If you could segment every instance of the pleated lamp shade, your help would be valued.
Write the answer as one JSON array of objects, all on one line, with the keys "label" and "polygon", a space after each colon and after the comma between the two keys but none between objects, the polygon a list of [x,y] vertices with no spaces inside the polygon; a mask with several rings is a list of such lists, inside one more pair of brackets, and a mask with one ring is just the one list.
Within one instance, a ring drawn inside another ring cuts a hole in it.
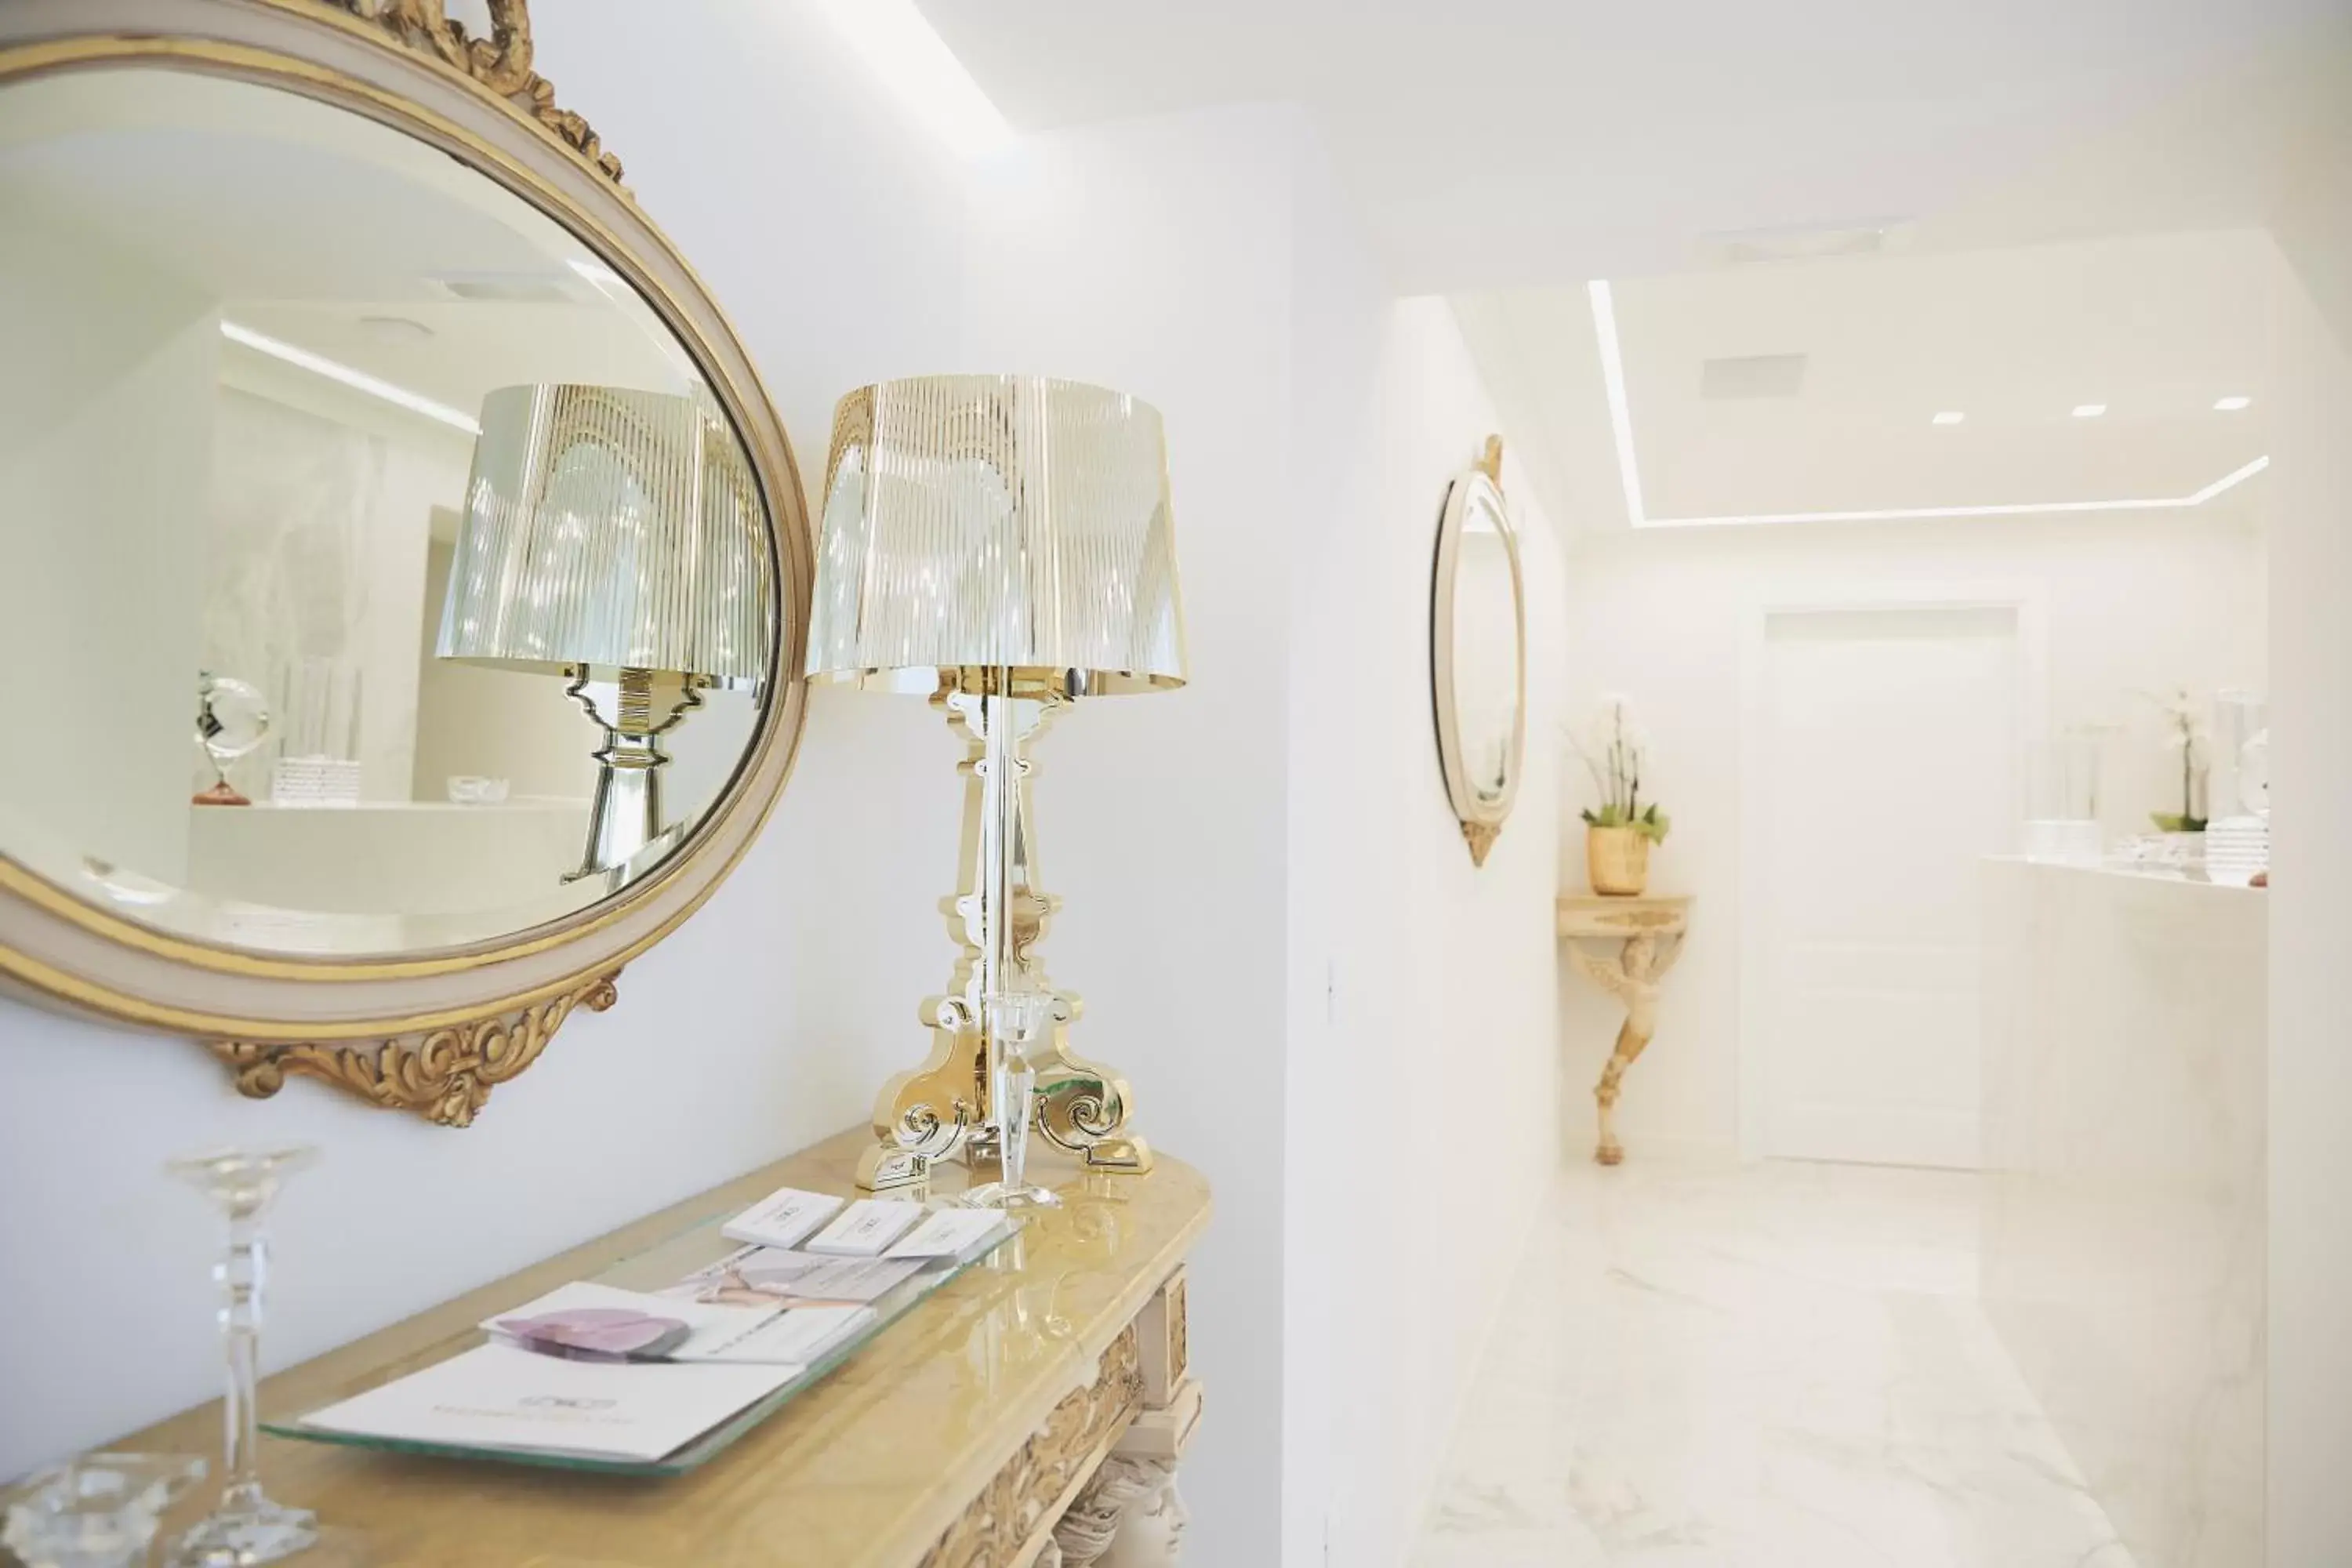
[{"label": "pleated lamp shade", "polygon": [[1043,377],[962,375],[892,380],[853,392],[838,405],[831,447],[806,672],[812,677],[929,694],[946,678],[984,679],[991,669],[1012,668],[1017,687],[1092,696],[1178,688],[1187,673],[1162,422],[1152,406],[1111,390]]},{"label": "pleated lamp shade", "polygon": [[554,673],[575,663],[695,674],[726,686],[747,686],[767,679],[773,597],[765,508],[746,456],[727,419],[709,398],[576,384],[539,384],[503,388],[487,396],[436,650],[441,658]]}]

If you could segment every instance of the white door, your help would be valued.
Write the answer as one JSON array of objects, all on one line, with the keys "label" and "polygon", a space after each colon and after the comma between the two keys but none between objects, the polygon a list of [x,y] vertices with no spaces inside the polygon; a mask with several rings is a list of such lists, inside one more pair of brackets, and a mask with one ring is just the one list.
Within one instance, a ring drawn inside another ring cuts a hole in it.
[{"label": "white door", "polygon": [[1746,933],[1761,962],[1750,1045],[1761,1051],[1766,1153],[1780,1157],[1960,1167],[1979,1165],[1978,859],[2011,849],[2018,816],[2021,653],[2013,609],[1927,608],[1772,614],[1766,621],[1757,731],[1746,787],[1761,792],[1748,820],[1758,861]]}]

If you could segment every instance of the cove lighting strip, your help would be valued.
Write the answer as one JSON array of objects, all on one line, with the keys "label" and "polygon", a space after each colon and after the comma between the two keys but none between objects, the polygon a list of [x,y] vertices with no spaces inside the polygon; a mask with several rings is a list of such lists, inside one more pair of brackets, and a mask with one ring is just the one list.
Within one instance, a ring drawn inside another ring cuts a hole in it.
[{"label": "cove lighting strip", "polygon": [[225,318],[219,322],[223,338],[477,437],[481,433],[478,421],[459,410],[338,362],[262,333]]},{"label": "cove lighting strip", "polygon": [[899,100],[904,110],[925,124],[956,153],[975,160],[1004,150],[1014,138],[1003,115],[912,0],[819,0],[834,26]]},{"label": "cove lighting strip", "polygon": [[1639,482],[1635,438],[1625,383],[1622,354],[1610,284],[1596,279],[1589,288],[1617,457],[1631,523],[1633,528],[1688,528],[1772,524],[1920,521],[1968,518],[2180,510],[2201,506],[2266,469],[2272,459],[2265,454],[2192,493],[2180,497],[1760,514],[1740,514],[1684,518],[1653,518],[1646,514]]}]

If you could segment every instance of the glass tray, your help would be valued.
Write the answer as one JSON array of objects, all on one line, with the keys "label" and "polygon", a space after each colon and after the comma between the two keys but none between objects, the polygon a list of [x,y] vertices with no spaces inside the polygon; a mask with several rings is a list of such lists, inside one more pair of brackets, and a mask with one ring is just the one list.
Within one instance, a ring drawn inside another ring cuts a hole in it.
[{"label": "glass tray", "polygon": [[[279,1437],[390,1452],[631,1476],[685,1475],[717,1456],[842,1365],[942,1285],[984,1259],[1019,1230],[1018,1218],[1005,1235],[970,1260],[939,1262],[915,1274],[872,1302],[876,1315],[864,1329],[813,1363],[802,1374],[668,1455],[651,1461],[536,1452],[395,1439],[325,1430],[301,1425],[301,1416],[262,1419],[261,1429]],[[740,1245],[720,1236],[720,1227],[737,1211],[732,1208],[692,1223],[683,1232],[586,1278],[597,1283],[640,1291],[656,1290],[740,1249]],[[404,1364],[365,1384],[345,1390],[333,1404],[487,1342],[489,1335],[477,1331],[430,1361]]]}]

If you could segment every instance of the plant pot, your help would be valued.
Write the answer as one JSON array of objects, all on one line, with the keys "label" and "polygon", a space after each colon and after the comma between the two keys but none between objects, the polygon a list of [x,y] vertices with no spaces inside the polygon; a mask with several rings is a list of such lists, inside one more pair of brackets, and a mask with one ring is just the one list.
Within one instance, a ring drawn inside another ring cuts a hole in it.
[{"label": "plant pot", "polygon": [[1646,889],[1651,839],[1644,832],[1635,827],[1587,826],[1588,878],[1596,895],[1638,897]]}]

